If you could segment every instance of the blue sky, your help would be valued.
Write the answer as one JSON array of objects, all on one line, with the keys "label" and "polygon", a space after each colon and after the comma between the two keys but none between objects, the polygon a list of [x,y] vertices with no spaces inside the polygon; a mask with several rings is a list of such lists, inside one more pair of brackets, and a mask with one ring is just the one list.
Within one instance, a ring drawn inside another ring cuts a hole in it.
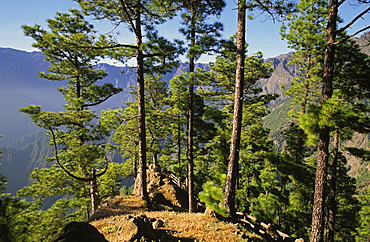
[{"label": "blue sky", "polygon": [[[72,0],[0,0],[0,47],[8,47],[22,50],[31,51],[37,50],[31,47],[33,41],[31,38],[24,36],[23,32],[20,26],[25,24],[30,25],[38,24],[45,26],[45,20],[54,17],[56,12],[66,12],[71,8],[79,6]],[[267,20],[262,16],[255,20],[248,21],[247,26],[247,41],[249,45],[249,53],[254,53],[260,50],[265,57],[273,57],[290,51],[287,47],[286,42],[282,40],[279,34],[280,24]],[[226,0],[227,6],[222,15],[219,21],[223,22],[225,26],[224,37],[228,37],[235,33],[236,29],[236,0]],[[357,1],[353,0],[348,0],[352,5],[348,4],[341,7],[342,18],[347,22],[353,18],[363,7],[353,5]],[[171,22],[160,28],[161,34],[169,38],[180,38],[178,34],[178,26],[175,22]],[[370,16],[365,17],[353,30],[364,26],[370,22]],[[103,28],[107,31],[112,27],[107,23],[101,23],[97,22],[93,24],[99,28]],[[204,57],[199,61],[204,62],[208,62],[212,58]],[[122,34],[119,40],[125,42],[126,34]]]}]

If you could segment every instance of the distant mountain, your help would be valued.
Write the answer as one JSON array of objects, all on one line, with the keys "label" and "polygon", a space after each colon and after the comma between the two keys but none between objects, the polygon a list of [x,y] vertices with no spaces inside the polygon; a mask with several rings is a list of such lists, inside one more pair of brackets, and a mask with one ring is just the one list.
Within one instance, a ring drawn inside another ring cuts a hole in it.
[{"label": "distant mountain", "polygon": [[358,37],[360,38],[355,38],[355,40],[360,47],[360,48],[362,52],[367,54],[370,55],[370,32],[368,32]]},{"label": "distant mountain", "polygon": [[[0,141],[0,147],[5,146],[26,135],[33,133],[38,129],[30,120],[29,116],[19,112],[20,108],[33,104],[42,106],[43,110],[57,111],[61,109],[64,102],[62,96],[56,89],[65,83],[50,81],[44,79],[38,78],[38,73],[42,71],[47,71],[49,63],[45,61],[42,53],[38,52],[27,52],[5,48],[0,48],[0,124],[0,135],[4,136]],[[107,105],[113,108],[122,106],[130,97],[129,91],[129,87],[135,84],[135,79],[133,75],[133,71],[128,68],[120,68],[103,64],[99,66],[111,74],[102,81],[106,82],[110,82],[125,89],[122,93],[112,98]],[[124,75],[120,74],[123,70],[126,74]]]},{"label": "distant mountain", "polygon": [[[64,103],[62,95],[57,91],[57,87],[61,86],[65,84],[57,81],[49,81],[44,79],[38,78],[38,72],[47,71],[49,64],[44,58],[43,54],[39,52],[28,52],[6,48],[0,48],[0,135],[4,136],[0,141],[0,147],[6,146],[18,139],[34,132],[39,129],[30,121],[29,116],[19,112],[20,108],[33,104],[42,106],[43,110],[48,110],[52,111],[61,110]],[[97,67],[103,69],[109,74],[101,83],[107,82],[112,83],[117,87],[123,88],[122,92],[114,96],[100,106],[99,109],[124,107],[126,102],[131,101],[130,87],[136,84],[136,78],[135,71],[128,67],[119,67],[106,64],[101,64]],[[173,77],[187,70],[187,64],[182,64],[179,68],[165,75],[164,79],[169,80]],[[209,69],[208,65],[198,64],[198,68]]]},{"label": "distant mountain", "polygon": [[[49,81],[44,79],[38,78],[38,72],[47,71],[49,64],[44,58],[43,54],[39,52],[28,52],[7,48],[0,48],[0,136],[4,136],[0,140],[0,150],[4,151],[1,161],[2,165],[0,168],[0,173],[4,175],[10,180],[7,187],[8,191],[13,193],[22,187],[28,184],[28,177],[30,172],[36,167],[41,168],[47,165],[43,160],[51,153],[48,147],[48,140],[45,136],[45,130],[39,128],[33,124],[28,115],[19,112],[20,108],[33,104],[42,106],[42,110],[55,111],[62,110],[64,102],[62,95],[56,89],[66,83],[55,81]],[[125,107],[125,103],[133,100],[130,91],[130,87],[136,84],[136,79],[135,70],[128,67],[119,67],[106,64],[100,64],[97,68],[103,69],[109,74],[106,78],[102,80],[102,83],[108,82],[113,84],[117,87],[124,88],[122,92],[112,97],[107,101],[100,105],[97,109],[116,108]],[[187,70],[188,66],[182,63],[178,68],[169,73],[164,76],[164,80],[169,80]],[[201,68],[205,70],[209,70],[208,64],[197,64],[197,68]]]},{"label": "distant mountain", "polygon": [[9,181],[6,187],[8,192],[13,194],[21,188],[29,184],[29,174],[36,168],[44,168],[48,166],[47,162],[44,161],[45,157],[49,156],[50,152],[49,139],[45,135],[44,131],[39,130],[29,135],[22,137],[12,144],[6,147],[0,148],[3,152],[3,156],[0,162],[2,164],[0,168],[0,173],[6,176]]},{"label": "distant mountain", "polygon": [[276,106],[280,104],[285,101],[288,97],[283,93],[288,89],[289,89],[291,85],[293,80],[298,74],[298,69],[297,65],[288,65],[288,63],[293,57],[293,52],[288,53],[280,55],[274,58],[269,58],[265,60],[266,63],[271,61],[273,70],[273,72],[270,78],[261,80],[261,83],[263,90],[262,94],[278,94],[279,98],[271,103],[272,106]]}]

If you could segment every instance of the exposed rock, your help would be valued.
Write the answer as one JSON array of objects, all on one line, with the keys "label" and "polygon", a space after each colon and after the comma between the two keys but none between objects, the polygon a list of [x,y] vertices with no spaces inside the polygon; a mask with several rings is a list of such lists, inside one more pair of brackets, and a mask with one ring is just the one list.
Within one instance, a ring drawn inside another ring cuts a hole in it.
[{"label": "exposed rock", "polygon": [[162,228],[164,226],[164,222],[161,220],[156,220],[152,222],[152,225],[154,229]]},{"label": "exposed rock", "polygon": [[157,226],[161,223],[157,221],[149,218],[145,215],[138,215],[136,216],[129,215],[115,219],[114,218],[112,225],[116,226],[118,233],[120,236],[120,241],[137,241],[156,240],[157,236],[156,232],[152,225],[152,222],[157,224]]},{"label": "exposed rock", "polygon": [[216,218],[217,217],[217,213],[212,209],[208,208],[207,207],[204,213],[209,216],[213,218]]},{"label": "exposed rock", "polygon": [[181,209],[187,209],[188,205],[187,192],[174,183],[168,174],[164,172],[162,173],[160,167],[153,164],[151,164],[147,170],[147,188],[151,202],[150,207],[157,209],[161,209],[165,208],[166,210]]},{"label": "exposed rock", "polygon": [[[187,201],[186,192],[180,189],[176,186],[174,184],[170,183],[168,179],[165,179],[166,183],[160,186],[153,189],[151,193],[153,197],[154,198],[159,196],[155,196],[155,194],[159,193],[163,195],[164,201],[160,201],[164,204],[181,208],[187,208],[187,203],[184,201]],[[154,199],[153,199],[153,200],[157,201]]]},{"label": "exposed rock", "polygon": [[52,238],[51,242],[77,242],[75,241],[82,242],[108,242],[102,234],[93,226],[85,222],[71,222],[65,226],[62,233],[58,235],[53,239]]},{"label": "exposed rock", "polygon": [[[94,226],[96,226],[108,239],[112,239],[112,241],[156,241],[161,236],[159,231],[156,230],[152,227],[159,227],[163,226],[163,221],[148,218],[146,215],[142,214],[140,215],[131,215],[111,217],[105,221],[106,220],[102,220],[93,222]],[[115,236],[113,239],[110,235],[114,232]]]}]

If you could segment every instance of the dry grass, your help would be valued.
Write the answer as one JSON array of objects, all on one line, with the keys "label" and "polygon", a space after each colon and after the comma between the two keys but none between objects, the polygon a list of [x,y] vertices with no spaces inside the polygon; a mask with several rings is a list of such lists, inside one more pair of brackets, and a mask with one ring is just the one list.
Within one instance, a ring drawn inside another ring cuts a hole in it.
[{"label": "dry grass", "polygon": [[222,222],[216,219],[202,213],[185,213],[169,212],[165,211],[161,212],[155,211],[157,212],[146,212],[146,214],[149,218],[153,218],[161,220],[164,222],[164,227],[159,229],[169,232],[175,238],[179,239],[174,241],[182,240],[209,241],[217,241],[219,242],[226,241],[230,242],[235,241],[244,241],[241,236],[236,234],[240,231],[235,224]]},{"label": "dry grass", "polygon": [[148,218],[152,218],[163,221],[164,225],[156,230],[163,235],[161,241],[169,242],[172,241],[214,241],[220,242],[224,241],[231,242],[244,241],[241,236],[239,230],[235,224],[223,222],[211,216],[201,213],[172,212],[166,211],[154,211],[148,212],[144,202],[138,198],[133,196],[118,196],[107,201],[97,214],[100,219],[90,223],[99,230],[109,242],[119,242],[124,241],[122,238],[122,234],[125,228],[123,228],[122,218],[128,214],[145,214]]},{"label": "dry grass", "polygon": [[147,207],[144,201],[139,198],[140,197],[134,196],[118,196],[111,198],[104,201],[98,211],[92,216],[92,220],[96,220],[109,217],[121,215],[134,214],[140,214],[146,211],[147,211]]}]

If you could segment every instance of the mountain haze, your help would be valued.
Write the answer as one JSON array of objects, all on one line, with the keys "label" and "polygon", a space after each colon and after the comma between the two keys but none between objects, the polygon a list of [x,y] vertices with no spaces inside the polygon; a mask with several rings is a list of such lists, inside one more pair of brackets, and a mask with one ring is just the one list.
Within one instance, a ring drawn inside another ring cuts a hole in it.
[{"label": "mountain haze", "polygon": [[[31,171],[35,168],[44,168],[47,164],[42,160],[50,154],[48,143],[50,141],[45,136],[45,130],[37,127],[30,119],[28,115],[19,112],[20,108],[30,105],[38,105],[42,106],[42,110],[49,111],[58,111],[63,109],[64,100],[62,96],[56,89],[66,83],[63,82],[46,80],[38,77],[38,72],[47,72],[49,64],[44,58],[43,54],[39,52],[28,52],[7,48],[0,48],[0,136],[4,136],[0,140],[0,149],[4,152],[1,161],[0,174],[5,175],[9,180],[7,187],[8,191],[13,193],[28,184],[28,177]],[[130,93],[130,87],[136,84],[136,79],[135,70],[128,67],[119,67],[106,64],[99,64],[98,68],[105,70],[109,75],[101,81],[103,83],[108,82],[122,88],[122,92],[112,97],[98,107],[98,109],[117,108],[124,108],[126,102],[134,100]],[[178,68],[165,75],[164,79],[168,81],[177,75],[182,73],[187,70],[188,66],[182,63]],[[209,70],[208,64],[197,64],[197,68]]]}]

